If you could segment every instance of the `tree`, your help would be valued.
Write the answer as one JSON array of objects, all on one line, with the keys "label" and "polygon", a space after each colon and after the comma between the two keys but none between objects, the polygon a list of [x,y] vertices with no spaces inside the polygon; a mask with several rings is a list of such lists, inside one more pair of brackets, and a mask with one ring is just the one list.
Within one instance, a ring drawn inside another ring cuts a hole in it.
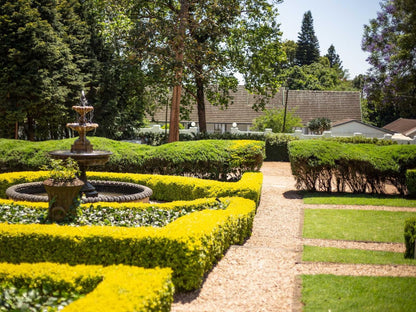
[{"label": "tree", "polygon": [[[235,74],[239,70],[244,76],[247,87],[254,92],[272,94],[277,92],[280,80],[278,74],[279,62],[285,59],[281,51],[279,39],[280,35],[274,18],[276,14],[267,0],[250,0],[238,1],[216,0],[204,1],[200,0],[152,1],[132,1],[126,0],[121,13],[108,6],[109,1],[100,1],[107,13],[103,23],[115,15],[120,15],[125,22],[124,53],[131,50],[131,55],[140,60],[146,75],[157,77],[157,84],[173,88],[170,119],[170,142],[178,140],[178,132],[179,114],[188,111],[189,98],[197,99],[200,122],[203,131],[205,97],[213,104],[227,106],[230,99],[230,89],[235,89],[238,82]],[[123,29],[114,23],[114,28]]]},{"label": "tree", "polygon": [[296,62],[296,54],[297,46],[296,42],[295,42],[291,40],[285,40],[282,45],[282,48],[286,55],[287,59],[285,63],[284,62],[284,67],[286,68],[290,67],[295,66]]},{"label": "tree", "polygon": [[364,27],[362,49],[370,53],[368,61],[372,67],[368,71],[364,89],[367,100],[367,107],[369,114],[369,119],[378,126],[382,126],[400,117],[407,118],[416,118],[416,59],[414,51],[416,44],[416,3],[412,0],[384,0],[381,4],[381,10],[374,19],[370,20],[369,24]]},{"label": "tree", "polygon": [[[286,133],[291,133],[295,127],[302,127],[301,118],[296,116],[294,112],[288,111],[286,113],[286,120],[284,115],[285,113],[283,109],[266,109],[261,116],[258,117],[253,120],[253,130],[263,131],[267,128],[272,129],[272,132],[277,133],[283,132]],[[283,123],[285,123],[285,128],[282,132],[283,127]]]},{"label": "tree", "polygon": [[328,58],[329,62],[331,68],[336,67],[342,69],[342,63],[338,54],[336,53],[335,48],[333,44],[332,43],[328,49],[327,54],[324,56]]},{"label": "tree", "polygon": [[12,128],[15,132],[15,138],[19,123],[23,125],[28,139],[32,140],[49,138],[52,133],[63,133],[71,103],[67,98],[69,93],[75,89],[81,89],[82,81],[79,70],[73,60],[73,56],[68,45],[63,39],[64,33],[56,1],[48,0],[24,0],[14,1],[2,0],[0,11],[0,27],[2,31],[0,35],[0,68],[2,68],[0,75],[0,118],[6,121],[1,129],[1,136],[12,137]]},{"label": "tree", "polygon": [[313,22],[311,11],[307,11],[303,17],[302,23],[301,30],[298,35],[297,47],[296,52],[296,62],[298,66],[309,65],[318,61],[320,56],[319,43],[314,31]]},{"label": "tree", "polygon": [[[231,3],[227,1],[214,1],[215,5],[209,5],[210,10],[204,9],[198,20],[192,19],[191,33],[197,46],[192,46],[187,50],[185,66],[190,69],[195,77],[196,96],[198,111],[200,131],[206,131],[205,110],[205,94],[210,104],[227,108],[232,99],[230,91],[236,91],[238,83],[235,73],[237,71],[243,74],[246,89],[253,93],[271,96],[277,92],[281,82],[279,73],[281,65],[285,58],[281,47],[280,38],[281,34],[276,23],[276,11],[271,4],[265,1],[243,1]],[[255,108],[263,108],[265,101],[265,97],[258,97],[259,101],[255,104]],[[185,89],[192,88],[192,85],[187,85]],[[207,5],[207,1],[203,1],[204,5]]]},{"label": "tree", "polygon": [[326,58],[322,58],[320,62],[309,64],[311,65],[298,66],[296,65],[286,70],[286,87],[291,90],[334,90],[340,83],[339,76],[337,70],[329,67],[329,62]]}]

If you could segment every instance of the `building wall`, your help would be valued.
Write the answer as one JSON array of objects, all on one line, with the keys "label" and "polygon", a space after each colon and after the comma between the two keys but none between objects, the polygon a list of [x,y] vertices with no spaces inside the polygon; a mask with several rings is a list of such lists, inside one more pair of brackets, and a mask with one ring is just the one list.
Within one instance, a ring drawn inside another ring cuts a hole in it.
[{"label": "building wall", "polygon": [[[288,110],[301,118],[304,125],[309,121],[318,117],[324,117],[328,118],[333,122],[345,119],[350,119],[361,120],[360,93],[355,91],[320,91],[298,90],[285,90],[287,91],[277,93],[273,99],[266,105],[265,109],[278,108],[284,108],[284,103],[287,103]],[[214,127],[217,129],[223,129],[225,124],[226,132],[230,128],[232,123],[236,122],[241,130],[249,127],[254,119],[263,113],[252,109],[257,97],[247,92],[242,85],[238,89],[233,95],[234,99],[227,109],[223,110],[206,102],[206,116],[208,131],[214,131]],[[192,122],[198,123],[197,110],[195,105],[189,120],[181,120],[185,124]],[[154,118],[155,122],[165,122],[165,111],[162,110],[155,113]]]},{"label": "building wall", "polygon": [[332,135],[337,136],[353,136],[355,132],[356,133],[360,133],[364,136],[368,137],[383,138],[385,134],[386,134],[390,133],[381,129],[374,128],[357,122],[348,122],[350,123],[343,124],[332,128],[331,131]]}]

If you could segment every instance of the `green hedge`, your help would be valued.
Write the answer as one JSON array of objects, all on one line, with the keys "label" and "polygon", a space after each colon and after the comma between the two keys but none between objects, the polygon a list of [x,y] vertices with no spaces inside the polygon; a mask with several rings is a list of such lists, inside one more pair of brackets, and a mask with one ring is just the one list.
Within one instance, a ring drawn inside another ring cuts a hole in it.
[{"label": "green hedge", "polygon": [[416,230],[416,218],[411,218],[406,220],[404,230],[404,236],[406,249],[405,252],[405,258],[409,258],[413,259],[416,258],[415,255],[415,250]]},{"label": "green hedge", "polygon": [[62,311],[67,312],[73,311],[94,312],[118,311],[123,312],[140,311],[144,312],[151,311],[170,311],[174,289],[171,279],[171,270],[167,268],[163,269],[147,269],[120,265],[107,267],[78,265],[74,266],[53,263],[17,264],[0,263],[0,283],[10,284],[17,287],[25,287],[32,289],[48,288],[58,291],[84,293],[85,297],[81,298],[65,307]]},{"label": "green hedge", "polygon": [[289,142],[289,150],[292,172],[296,180],[296,185],[298,189],[314,190],[331,192],[334,185],[337,192],[343,192],[348,189],[357,193],[367,192],[376,193],[384,193],[385,184],[389,182],[393,184],[401,194],[406,194],[406,173],[407,169],[416,167],[416,145],[395,145],[353,144],[322,140],[303,140]]},{"label": "green hedge", "polygon": [[200,287],[204,276],[232,244],[241,244],[250,236],[256,208],[255,201],[236,197],[220,198],[229,201],[228,207],[223,210],[204,210],[195,212],[182,217],[162,228],[145,227],[141,228],[135,228],[96,226],[80,227],[35,224],[27,225],[0,223],[0,261],[14,263],[31,262],[47,262],[66,263],[70,265],[82,264],[91,265],[104,265],[123,264],[147,268],[168,267],[173,270],[173,283],[178,289],[191,290]]},{"label": "green hedge", "polygon": [[288,143],[294,140],[298,140],[298,138],[292,135],[286,134],[279,134],[274,133],[270,134],[267,134],[265,138],[266,158],[265,160],[270,161],[282,161],[286,162],[289,161]]},{"label": "green hedge", "polygon": [[[105,166],[97,167],[100,171],[123,172],[190,176],[220,180],[239,179],[245,171],[259,171],[264,157],[264,142],[260,141],[240,140],[236,141],[212,140],[181,142],[177,142],[160,146],[151,146],[110,140],[105,138],[89,137],[95,150],[107,150],[113,153],[108,162]],[[69,150],[75,139],[69,139],[53,141],[33,142],[16,140],[0,139],[0,172],[6,172],[32,170],[38,170],[43,165],[48,163],[48,152],[55,150]]]},{"label": "green hedge", "polygon": [[407,170],[406,175],[406,183],[408,191],[409,196],[414,197],[416,198],[416,169],[411,169],[413,170]]}]

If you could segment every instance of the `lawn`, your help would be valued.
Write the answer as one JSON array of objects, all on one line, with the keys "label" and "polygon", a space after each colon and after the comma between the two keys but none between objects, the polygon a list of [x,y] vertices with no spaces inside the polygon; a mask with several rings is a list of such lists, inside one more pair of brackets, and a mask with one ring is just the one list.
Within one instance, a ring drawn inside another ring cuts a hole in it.
[{"label": "lawn", "polygon": [[400,196],[384,195],[362,194],[340,193],[333,193],[311,192],[303,192],[303,199],[305,204],[322,204],[345,205],[358,205],[365,206],[363,205],[383,206],[406,207],[416,207],[416,199],[405,198]]},{"label": "lawn", "polygon": [[303,250],[302,261],[317,262],[347,263],[360,264],[370,264],[393,265],[416,265],[416,259],[404,259],[404,253],[366,250],[347,249],[328,247],[321,247],[305,245]]},{"label": "lawn", "polygon": [[304,218],[303,237],[308,238],[344,240],[359,241],[386,242],[393,242],[404,243],[403,237],[405,220],[412,217],[416,217],[416,212],[404,212],[353,210],[314,209],[313,209],[304,209]]},{"label": "lawn", "polygon": [[381,311],[398,312],[415,311],[416,293],[416,278],[378,277],[358,277],[346,276],[324,275],[302,275],[302,302],[305,304],[304,311],[329,311],[333,312],[340,311],[344,312],[347,311]]}]

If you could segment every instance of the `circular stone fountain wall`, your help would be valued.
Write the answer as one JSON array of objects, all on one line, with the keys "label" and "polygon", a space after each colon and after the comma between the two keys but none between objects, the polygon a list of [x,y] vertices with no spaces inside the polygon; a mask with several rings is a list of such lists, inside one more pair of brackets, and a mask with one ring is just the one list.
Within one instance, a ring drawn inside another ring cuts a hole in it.
[{"label": "circular stone fountain wall", "polygon": [[[95,197],[82,197],[82,203],[107,202],[141,202],[148,203],[150,197],[153,193],[151,189],[145,186],[137,184],[117,181],[89,181],[96,189],[99,193],[99,196]],[[30,183],[19,184],[9,187],[6,191],[7,197],[16,201],[44,202],[48,202],[48,197],[42,182],[34,182]]]}]

